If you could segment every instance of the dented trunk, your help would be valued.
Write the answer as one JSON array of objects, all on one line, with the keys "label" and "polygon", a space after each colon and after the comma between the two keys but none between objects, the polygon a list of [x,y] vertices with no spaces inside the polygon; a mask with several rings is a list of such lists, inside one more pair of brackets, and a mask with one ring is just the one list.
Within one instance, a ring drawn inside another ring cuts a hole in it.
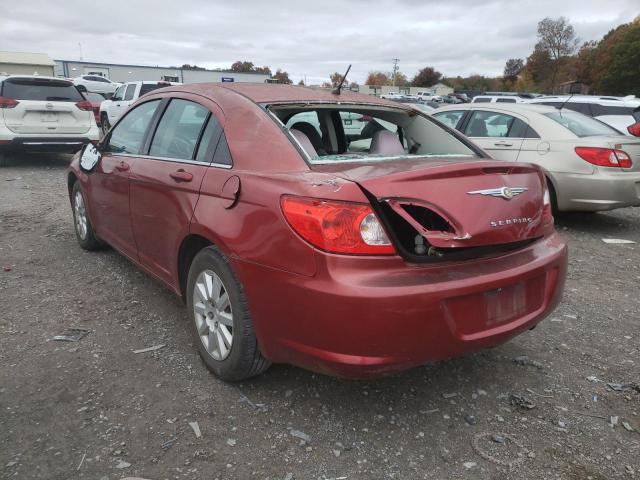
[{"label": "dented trunk", "polygon": [[443,161],[418,164],[403,162],[384,166],[331,166],[333,173],[357,183],[369,199],[384,223],[390,235],[405,257],[419,261],[421,256],[451,259],[475,257],[516,248],[544,235],[543,214],[544,177],[539,168],[532,165],[490,161],[467,161]]}]

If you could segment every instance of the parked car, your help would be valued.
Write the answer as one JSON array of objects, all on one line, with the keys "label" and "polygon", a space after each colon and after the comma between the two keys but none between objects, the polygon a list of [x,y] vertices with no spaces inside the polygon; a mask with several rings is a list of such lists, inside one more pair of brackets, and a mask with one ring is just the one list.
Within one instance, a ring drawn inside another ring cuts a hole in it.
[{"label": "parked car", "polygon": [[470,100],[469,96],[465,93],[453,92],[455,93],[451,94],[453,96],[457,98],[463,102],[461,103],[466,103],[470,102]]},{"label": "parked car", "polygon": [[493,95],[495,96],[487,95],[478,95],[473,97],[470,103],[521,103],[527,100],[517,95]]},{"label": "parked car", "polygon": [[586,95],[567,95],[563,96],[548,96],[540,97],[530,100],[529,103],[547,105],[557,107],[562,107],[567,109],[576,111],[599,120],[626,134],[640,137],[640,100],[633,95],[625,97],[597,96]]},{"label": "parked car", "polygon": [[[186,301],[195,342],[205,364],[223,380],[239,380],[261,373],[273,362],[282,362],[341,376],[372,376],[452,357],[505,342],[512,337],[533,327],[552,311],[561,298],[567,263],[567,248],[554,229],[544,174],[538,166],[493,161],[467,139],[414,109],[366,95],[284,85],[235,83],[174,86],[143,95],[120,119],[96,147],[87,147],[73,159],[67,177],[78,243],[90,251],[107,242]],[[350,153],[341,122],[334,121],[342,111],[381,120],[365,122],[360,139],[372,138],[369,151]],[[286,127],[294,116],[311,113],[320,125],[319,138],[312,138],[294,125]]]},{"label": "parked car", "polygon": [[425,102],[435,102],[439,103],[442,102],[442,97],[433,93],[434,92],[426,91],[418,91],[416,95],[419,99]]},{"label": "parked car", "polygon": [[448,104],[455,104],[464,103],[464,102],[455,96],[453,95],[442,96],[442,102]]},{"label": "parked car", "polygon": [[113,93],[122,84],[114,82],[105,77],[97,75],[81,75],[83,76],[76,77],[72,79],[73,83],[77,86],[79,91],[86,92],[109,94]]},{"label": "parked car", "polygon": [[100,126],[100,104],[106,100],[102,94],[89,92],[82,92],[82,96],[91,103],[93,113],[97,125]]},{"label": "parked car", "polygon": [[119,86],[112,98],[103,102],[100,107],[100,124],[104,134],[108,131],[112,124],[114,124],[133,102],[135,102],[139,97],[158,89],[173,85],[181,85],[181,83],[175,83],[164,81],[137,81],[133,82],[128,82]]},{"label": "parked car", "polygon": [[599,211],[631,206],[640,206],[640,139],[625,136],[608,125],[574,111],[527,103],[482,105],[470,103],[465,105],[447,106],[433,113],[434,117],[450,127],[458,129],[496,159],[537,164],[543,168],[547,177],[554,209],[561,211]]},{"label": "parked car", "polygon": [[6,165],[9,160],[8,155],[9,151],[47,151],[74,152],[80,149],[84,143],[99,140],[99,132],[94,120],[90,102],[84,99],[81,94],[71,82],[53,77],[26,75],[11,75],[0,80],[0,166]]}]

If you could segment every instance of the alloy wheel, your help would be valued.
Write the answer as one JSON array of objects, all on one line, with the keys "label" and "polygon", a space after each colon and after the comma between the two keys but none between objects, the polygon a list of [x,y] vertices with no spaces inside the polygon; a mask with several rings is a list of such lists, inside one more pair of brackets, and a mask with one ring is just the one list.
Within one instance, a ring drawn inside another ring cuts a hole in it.
[{"label": "alloy wheel", "polygon": [[227,289],[218,275],[210,270],[205,270],[199,274],[196,280],[193,296],[194,319],[196,323],[196,328],[201,341],[207,352],[214,359],[220,361],[226,359],[230,353],[233,342],[233,314]]},{"label": "alloy wheel", "polygon": [[86,239],[88,231],[88,225],[85,206],[83,197],[81,192],[78,190],[75,195],[74,202],[74,210],[75,224],[77,232],[81,239],[84,240]]}]

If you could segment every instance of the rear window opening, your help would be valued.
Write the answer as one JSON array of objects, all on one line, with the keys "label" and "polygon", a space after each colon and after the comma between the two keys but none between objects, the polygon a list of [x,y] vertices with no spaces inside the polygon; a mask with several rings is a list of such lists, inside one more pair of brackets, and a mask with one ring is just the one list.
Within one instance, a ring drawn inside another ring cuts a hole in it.
[{"label": "rear window opening", "polygon": [[[453,261],[461,261],[496,256],[525,247],[538,239],[535,238],[510,243],[473,247],[438,248],[434,246],[413,226],[392,208],[387,201],[379,201],[365,191],[376,212],[385,226],[388,233],[399,254],[410,263],[435,263]],[[404,204],[400,206],[416,221],[429,230],[436,232],[454,233],[454,229],[447,220],[432,210],[421,206]]]},{"label": "rear window opening", "polygon": [[85,99],[73,84],[65,80],[61,80],[42,78],[10,78],[2,82],[2,89],[0,96],[17,100],[30,101],[50,101],[73,102],[79,102]]},{"label": "rear window opening", "polygon": [[480,152],[443,128],[429,117],[419,114],[415,111],[384,106],[337,104],[268,105],[267,109],[291,136],[292,141],[306,154],[307,160],[311,165],[341,162],[376,162],[390,160],[441,157],[463,157],[476,158],[480,156]]}]

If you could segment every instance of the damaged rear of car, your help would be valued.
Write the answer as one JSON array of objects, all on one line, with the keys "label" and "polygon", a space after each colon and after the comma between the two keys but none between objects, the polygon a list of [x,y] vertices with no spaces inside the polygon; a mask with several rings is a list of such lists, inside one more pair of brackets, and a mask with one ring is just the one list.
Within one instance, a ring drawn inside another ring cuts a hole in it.
[{"label": "damaged rear of car", "polygon": [[[297,322],[274,320],[268,325],[279,348],[265,345],[269,358],[335,374],[350,376],[374,375],[459,355],[499,344],[534,326],[554,309],[561,297],[566,272],[567,248],[555,231],[544,174],[537,166],[494,161],[462,136],[419,112],[389,105],[336,102],[283,102],[262,105],[297,149],[310,169],[297,193],[285,192],[280,199],[282,214],[292,230],[315,249],[316,273],[280,284],[281,295],[289,299],[286,315]],[[278,318],[277,305],[263,306],[269,317]]]}]

